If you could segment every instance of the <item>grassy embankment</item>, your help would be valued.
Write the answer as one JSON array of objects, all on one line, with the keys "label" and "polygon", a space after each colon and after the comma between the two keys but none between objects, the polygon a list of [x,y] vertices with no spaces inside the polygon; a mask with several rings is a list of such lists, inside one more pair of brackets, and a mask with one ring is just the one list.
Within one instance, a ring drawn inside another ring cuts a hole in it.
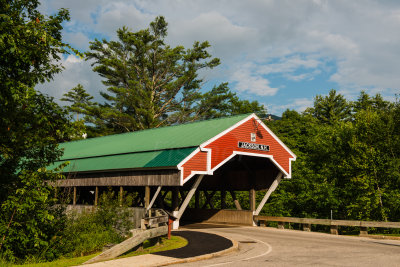
[{"label": "grassy embankment", "polygon": [[[148,241],[144,241],[143,248],[135,251],[131,251],[117,258],[122,258],[136,256],[146,254],[154,253],[162,251],[171,250],[183,247],[187,245],[187,240],[181,237],[177,236],[172,236],[170,241],[163,236],[161,244],[155,245],[152,244]],[[63,267],[79,265],[83,263],[97,255],[101,253],[99,252],[93,254],[81,257],[59,259],[55,261],[51,262],[40,263],[19,265],[7,265],[10,266],[14,266],[35,267],[53,267],[51,266]]]}]

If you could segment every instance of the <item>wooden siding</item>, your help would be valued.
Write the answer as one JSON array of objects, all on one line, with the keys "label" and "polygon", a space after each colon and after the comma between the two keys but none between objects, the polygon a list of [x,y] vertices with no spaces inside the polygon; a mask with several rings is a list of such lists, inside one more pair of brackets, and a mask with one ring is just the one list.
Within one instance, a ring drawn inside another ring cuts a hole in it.
[{"label": "wooden siding", "polygon": [[60,187],[81,186],[160,186],[176,186],[180,185],[180,174],[178,170],[153,170],[151,171],[140,171],[110,172],[88,173],[82,173],[75,175],[70,174],[67,179],[55,181],[55,185]]},{"label": "wooden siding", "polygon": [[207,152],[200,151],[191,158],[182,166],[183,168],[183,177],[185,178],[192,174],[190,173],[193,171],[207,171]]},{"label": "wooden siding", "polygon": [[[208,145],[206,148],[212,149],[211,169],[215,167],[228,157],[235,151],[239,151],[249,153],[272,155],[275,161],[288,173],[290,172],[289,168],[290,164],[289,159],[292,157],[287,150],[254,119],[252,118],[238,127],[229,132]],[[270,147],[270,151],[263,151],[239,148],[238,147],[238,142],[246,142],[267,145]],[[251,142],[251,133],[256,133],[256,142]]]},{"label": "wooden siding", "polygon": [[[270,155],[286,172],[290,174],[290,159],[292,156],[279,142],[260,125],[258,121],[252,118],[210,143],[204,148],[211,149],[211,169],[213,169],[229,157],[236,151],[254,154]],[[199,152],[184,164],[183,180],[187,179],[190,175],[192,171],[206,171],[206,166],[207,160],[205,156],[206,152]],[[260,144],[269,146],[269,151],[266,151],[238,148],[238,142],[246,142]],[[256,133],[256,142],[251,142],[251,133]]]}]

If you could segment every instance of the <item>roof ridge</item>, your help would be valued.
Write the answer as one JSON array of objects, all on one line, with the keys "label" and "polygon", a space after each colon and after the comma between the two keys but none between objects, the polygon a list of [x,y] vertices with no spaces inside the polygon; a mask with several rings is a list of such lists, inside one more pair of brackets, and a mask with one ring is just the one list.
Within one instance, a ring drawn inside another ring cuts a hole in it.
[{"label": "roof ridge", "polygon": [[125,135],[132,134],[145,131],[150,131],[159,130],[164,128],[168,128],[182,126],[192,124],[199,123],[207,121],[212,121],[231,118],[242,116],[245,117],[250,115],[254,113],[242,113],[244,114],[240,114],[222,117],[217,118],[200,120],[178,124],[165,126],[157,128],[152,128],[144,129],[136,131],[123,133],[119,133],[101,136],[85,139],[74,140],[61,143],[61,144],[70,143],[74,143],[79,142],[92,140],[101,138],[112,137],[119,135]]}]

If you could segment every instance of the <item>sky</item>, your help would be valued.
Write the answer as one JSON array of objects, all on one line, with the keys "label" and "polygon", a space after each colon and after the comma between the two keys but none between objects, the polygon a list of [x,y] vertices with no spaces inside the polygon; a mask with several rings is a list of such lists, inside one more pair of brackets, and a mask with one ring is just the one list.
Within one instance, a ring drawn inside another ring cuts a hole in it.
[{"label": "sky", "polygon": [[[98,39],[116,40],[116,30],[126,25],[133,32],[146,28],[155,17],[161,15],[165,17],[169,25],[167,41],[171,46],[183,45],[187,48],[191,47],[195,41],[209,41],[211,45],[209,52],[221,60],[221,65],[211,70],[201,71],[200,76],[205,79],[204,91],[223,82],[228,82],[230,87],[241,99],[256,100],[265,105],[268,113],[280,115],[287,109],[293,109],[300,112],[311,106],[316,95],[327,95],[331,89],[335,89],[349,100],[356,100],[362,90],[373,95],[380,93],[385,99],[393,101],[400,90],[400,1],[394,0],[351,0],[298,0],[294,1],[276,0],[133,0],[129,1],[107,0],[48,0],[41,3],[40,11],[51,16],[60,8],[70,9],[71,20],[63,24],[64,41],[83,52],[88,50],[89,42]],[[92,70],[91,63],[73,55],[63,56],[64,71],[56,76],[53,81],[37,86],[39,90],[58,99],[79,83],[98,101],[103,101],[98,92],[105,90],[101,77]]]}]

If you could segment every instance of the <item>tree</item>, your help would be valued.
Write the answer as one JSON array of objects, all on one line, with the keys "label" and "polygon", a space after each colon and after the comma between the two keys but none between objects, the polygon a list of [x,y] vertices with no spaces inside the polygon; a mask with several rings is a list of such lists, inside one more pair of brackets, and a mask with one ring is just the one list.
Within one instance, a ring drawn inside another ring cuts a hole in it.
[{"label": "tree", "polygon": [[65,93],[61,99],[61,101],[71,102],[71,105],[66,107],[69,112],[74,112],[76,115],[76,121],[79,121],[79,114],[83,114],[85,113],[84,109],[87,105],[91,105],[92,103],[91,101],[94,97],[87,93],[81,84],[78,84],[76,87],[72,88],[69,92]]},{"label": "tree", "polygon": [[384,101],[380,95],[370,96],[362,91],[357,101],[350,103],[343,99],[351,108],[350,115],[336,117],[335,113],[324,113],[334,115],[328,121],[326,116],[315,116],[323,113],[328,109],[321,108],[321,102],[325,102],[323,106],[329,106],[329,97],[316,99],[314,107],[301,114],[294,111],[285,111],[280,121],[267,122],[274,132],[294,151],[298,158],[293,164],[293,179],[289,181],[283,181],[271,198],[264,211],[270,214],[279,215],[322,218],[328,218],[332,209],[334,218],[339,219],[372,220],[381,220],[398,221],[400,217],[399,209],[400,205],[400,174],[399,170],[400,162],[400,128],[399,103]]},{"label": "tree", "polygon": [[[208,118],[213,115],[218,116],[252,110],[259,111],[264,108],[256,102],[241,102],[229,89],[226,84],[214,87],[210,93],[200,93],[200,87],[203,81],[198,76],[198,71],[203,69],[216,67],[219,63],[219,59],[211,57],[207,50],[210,46],[208,42],[195,42],[192,48],[186,49],[182,46],[171,47],[164,42],[167,35],[167,23],[161,15],[151,23],[149,28],[135,32],[131,32],[125,27],[117,31],[118,41],[96,40],[90,44],[90,51],[86,54],[88,60],[93,60],[94,71],[104,78],[103,82],[107,87],[107,92],[100,92],[106,102],[102,104],[93,105],[87,108],[87,114],[91,117],[88,121],[107,133],[133,131],[199,119]],[[231,111],[225,107],[229,103]]]},{"label": "tree", "polygon": [[266,115],[266,110],[264,106],[259,104],[257,101],[240,100],[236,94],[230,90],[227,83],[222,83],[221,85],[215,86],[209,91],[202,93],[192,94],[191,97],[186,98],[175,112],[169,115],[169,121],[176,123],[182,123],[192,121],[209,119],[235,115],[249,113],[256,113],[262,117]]},{"label": "tree", "polygon": [[310,113],[319,120],[324,123],[328,123],[333,124],[338,121],[348,119],[350,115],[351,107],[342,94],[337,94],[336,91],[332,89],[327,96],[324,97],[320,95],[316,95],[314,102],[314,107],[308,110],[309,114]]},{"label": "tree", "polygon": [[58,179],[59,175],[43,168],[56,160],[63,153],[57,148],[59,142],[68,139],[69,133],[69,127],[65,111],[56,104],[53,99],[35,91],[34,86],[39,83],[52,79],[54,75],[63,69],[58,62],[62,53],[68,53],[71,49],[67,44],[63,43],[61,38],[62,22],[69,19],[68,10],[62,9],[54,16],[45,17],[37,9],[39,1],[17,0],[19,1],[2,0],[0,6],[0,74],[1,85],[0,98],[0,253],[8,259],[25,257],[41,250],[47,245],[58,227],[54,222],[56,213],[47,209],[48,205],[52,203],[51,191],[44,181]]},{"label": "tree", "polygon": [[63,95],[62,101],[70,102],[71,104],[65,108],[71,113],[75,113],[76,117],[75,120],[71,123],[72,129],[71,140],[77,140],[86,138],[88,130],[90,131],[90,127],[89,128],[85,124],[85,118],[79,118],[79,114],[85,114],[88,107],[93,106],[95,104],[91,101],[94,97],[87,93],[81,84],[79,84],[68,92]]}]

